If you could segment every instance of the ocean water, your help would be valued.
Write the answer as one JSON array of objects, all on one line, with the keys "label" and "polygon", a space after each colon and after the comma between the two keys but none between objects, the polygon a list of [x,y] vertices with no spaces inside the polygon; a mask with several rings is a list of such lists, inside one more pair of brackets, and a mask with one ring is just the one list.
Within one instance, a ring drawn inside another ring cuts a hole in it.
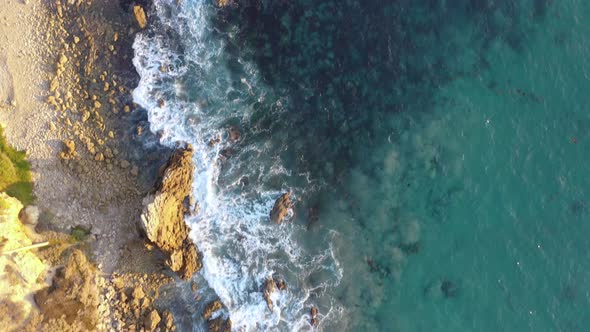
[{"label": "ocean water", "polygon": [[[474,0],[354,1],[235,1],[240,4],[222,9],[205,0],[155,0],[149,29],[136,37],[134,63],[142,79],[133,97],[147,111],[152,131],[161,133],[163,143],[190,142],[196,148],[194,193],[200,204],[200,215],[187,219],[203,257],[204,268],[196,277],[206,298],[220,296],[236,331],[590,331],[590,208],[589,147],[590,3],[578,0],[478,1]],[[268,215],[276,198],[289,190],[296,201],[291,220],[279,226],[271,223]],[[260,289],[270,276],[286,281],[288,289],[273,293],[273,310],[268,310]],[[182,330],[205,331],[197,309],[183,318]],[[309,313],[311,306],[319,308],[319,326],[311,327]],[[240,131],[240,140],[229,139],[230,127]]]}]

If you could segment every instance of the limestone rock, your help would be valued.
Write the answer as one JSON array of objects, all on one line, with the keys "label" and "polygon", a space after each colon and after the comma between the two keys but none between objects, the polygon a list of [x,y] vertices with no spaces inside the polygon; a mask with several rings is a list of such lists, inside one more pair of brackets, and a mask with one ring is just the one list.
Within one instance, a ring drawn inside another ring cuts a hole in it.
[{"label": "limestone rock", "polygon": [[270,217],[271,221],[276,223],[281,224],[286,217],[288,216],[291,211],[292,207],[292,203],[290,199],[290,193],[288,192],[283,194],[276,200],[272,210],[271,209]]},{"label": "limestone rock", "polygon": [[141,29],[145,28],[147,24],[147,18],[144,9],[139,5],[135,5],[133,8],[134,18],[135,16],[136,21]]},{"label": "limestone rock", "polygon": [[317,307],[313,306],[310,310],[310,317],[311,315],[310,324],[314,327],[318,325],[318,321],[317,317],[318,315],[318,311]]},{"label": "limestone rock", "polygon": [[188,237],[189,229],[184,220],[184,216],[189,211],[183,203],[191,194],[192,188],[194,167],[192,159],[193,153],[193,147],[189,146],[176,150],[161,170],[158,182],[153,193],[144,198],[143,203],[144,207],[141,217],[141,226],[150,241],[160,248],[168,257],[167,264],[174,271],[178,273],[181,278],[188,279],[201,268],[201,264],[196,247]]}]

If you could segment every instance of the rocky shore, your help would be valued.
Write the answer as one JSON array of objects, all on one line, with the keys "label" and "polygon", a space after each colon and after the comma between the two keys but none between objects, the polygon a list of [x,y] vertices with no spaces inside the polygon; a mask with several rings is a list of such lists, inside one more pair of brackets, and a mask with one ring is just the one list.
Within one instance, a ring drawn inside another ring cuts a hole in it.
[{"label": "rocky shore", "polygon": [[[0,192],[0,229],[4,229],[0,265],[5,266],[0,276],[0,310],[5,314],[0,323],[9,331],[175,331],[174,314],[158,301],[161,287],[189,279],[201,266],[197,247],[188,237],[189,230],[184,221],[184,214],[196,212],[197,206],[191,197],[193,167],[191,147],[171,151],[157,144],[159,139],[149,132],[145,112],[134,104],[130,93],[139,81],[131,62],[133,55],[132,45],[135,34],[150,22],[144,0],[140,4],[115,0],[8,0],[0,5],[0,123],[10,144],[27,153],[27,159],[31,164],[34,200],[24,204]],[[230,321],[216,319],[208,322],[212,330],[229,330]],[[24,250],[32,244],[42,244],[41,248]]]}]

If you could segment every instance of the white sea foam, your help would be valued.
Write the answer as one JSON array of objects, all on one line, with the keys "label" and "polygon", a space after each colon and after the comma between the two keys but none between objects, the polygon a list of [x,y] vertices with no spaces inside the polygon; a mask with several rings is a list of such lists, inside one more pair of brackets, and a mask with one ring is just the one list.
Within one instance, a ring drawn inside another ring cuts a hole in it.
[{"label": "white sea foam", "polygon": [[[270,158],[258,166],[259,178],[251,184],[247,192],[235,193],[239,183],[235,179],[227,186],[217,185],[221,173],[219,152],[230,143],[223,142],[212,147],[206,143],[213,137],[223,137],[223,125],[226,118],[235,117],[247,119],[252,109],[241,101],[240,93],[255,95],[260,102],[269,97],[259,81],[255,66],[242,61],[244,75],[241,79],[243,91],[237,91],[235,100],[226,105],[228,93],[235,92],[230,73],[224,62],[223,41],[212,36],[208,19],[213,8],[204,1],[183,1],[178,9],[174,0],[156,0],[154,6],[162,30],[168,29],[178,40],[171,40],[158,33],[139,33],[134,44],[135,55],[134,64],[140,74],[141,80],[133,95],[136,102],[148,111],[151,131],[160,133],[164,144],[173,145],[180,141],[191,143],[195,150],[195,178],[193,189],[200,208],[199,215],[186,220],[192,228],[191,235],[204,255],[202,275],[227,307],[236,329],[255,330],[310,330],[309,308],[314,305],[310,293],[324,293],[327,288],[336,286],[342,277],[342,271],[335,258],[332,246],[316,256],[306,253],[298,243],[295,235],[304,232],[304,226],[286,224],[279,226],[270,223],[268,215],[276,198],[287,188],[267,190],[261,180],[262,176],[291,176],[292,171],[283,166],[278,158]],[[274,304],[272,312],[268,309],[261,292],[263,281],[277,273],[285,277],[289,286],[288,290],[273,293],[271,297]],[[320,322],[342,315],[342,310],[331,300],[333,306],[320,314]],[[329,273],[334,277],[313,284],[305,280],[311,274],[319,271]],[[268,147],[262,143],[262,147],[246,146],[243,151],[264,155]],[[299,189],[295,188],[293,196],[296,200]],[[228,172],[232,171],[238,165],[230,165]],[[280,106],[281,98],[275,102]]]}]

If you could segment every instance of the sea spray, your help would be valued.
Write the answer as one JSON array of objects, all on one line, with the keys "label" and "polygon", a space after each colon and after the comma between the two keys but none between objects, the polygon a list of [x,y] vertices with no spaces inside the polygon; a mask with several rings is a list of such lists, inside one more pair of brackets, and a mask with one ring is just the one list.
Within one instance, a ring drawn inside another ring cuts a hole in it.
[{"label": "sea spray", "polygon": [[[238,145],[230,140],[227,134],[230,122],[239,125],[253,116],[253,103],[273,104],[275,113],[281,113],[281,97],[273,96],[273,92],[262,84],[254,67],[243,60],[230,58],[224,51],[224,42],[212,29],[208,19],[216,10],[204,1],[183,1],[178,7],[175,1],[154,1],[154,13],[157,17],[150,32],[138,34],[134,44],[135,54],[134,63],[141,77],[140,84],[134,92],[134,100],[147,110],[151,130],[160,134],[162,142],[172,146],[179,141],[191,143],[195,150],[195,170],[194,193],[199,205],[199,215],[186,219],[192,228],[191,236],[203,254],[203,277],[227,307],[235,328],[249,330],[302,330],[311,328],[309,310],[318,304],[317,293],[325,296],[320,319],[335,319],[343,312],[324,290],[337,286],[341,273],[328,240],[314,252],[307,252],[296,242],[306,231],[304,225],[292,224],[277,225],[270,223],[269,214],[275,199],[284,191],[291,190],[295,200],[306,188],[289,186],[289,177],[308,179],[308,174],[293,175],[274,154],[278,150],[285,149],[252,130],[245,130]],[[274,304],[271,312],[262,295],[262,284],[272,276],[286,280],[287,289],[273,292],[270,296]],[[307,280],[311,273],[318,273],[323,277]],[[228,68],[230,61],[239,68]]]}]

